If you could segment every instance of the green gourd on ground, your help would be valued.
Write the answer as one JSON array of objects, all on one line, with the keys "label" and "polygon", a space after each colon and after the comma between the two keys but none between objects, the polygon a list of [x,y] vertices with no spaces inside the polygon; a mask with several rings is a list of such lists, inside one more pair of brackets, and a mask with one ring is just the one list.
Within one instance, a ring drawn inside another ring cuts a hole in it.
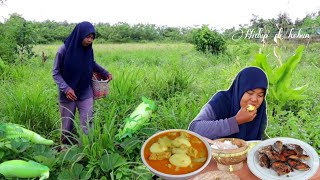
[{"label": "green gourd on ground", "polygon": [[48,167],[34,161],[13,160],[12,160],[10,160],[4,162],[0,164],[0,174],[1,174],[7,178],[15,178],[13,177],[20,178],[33,178],[40,177],[40,179],[38,180],[41,180],[49,178],[49,169]]},{"label": "green gourd on ground", "polygon": [[119,139],[121,139],[128,136],[129,137],[131,137],[133,133],[137,132],[140,129],[149,121],[152,115],[153,111],[157,110],[156,109],[156,107],[155,102],[144,97],[142,97],[142,103],[140,103],[130,115],[129,117],[125,119],[125,124],[123,128],[119,132],[116,136]]},{"label": "green gourd on ground", "polygon": [[51,140],[46,139],[40,135],[32,131],[25,128],[20,125],[11,123],[1,123],[0,126],[0,131],[1,131],[5,132],[3,134],[4,138],[8,139],[12,139],[23,138],[27,139],[31,142],[35,144],[51,145],[55,143]]}]

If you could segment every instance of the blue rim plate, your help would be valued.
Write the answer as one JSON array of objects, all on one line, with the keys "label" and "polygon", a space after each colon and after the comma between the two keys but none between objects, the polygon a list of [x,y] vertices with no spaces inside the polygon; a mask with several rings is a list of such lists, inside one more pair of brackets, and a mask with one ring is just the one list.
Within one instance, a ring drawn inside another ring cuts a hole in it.
[{"label": "blue rim plate", "polygon": [[[266,180],[297,180],[308,179],[312,177],[317,171],[319,167],[319,157],[317,153],[312,146],[300,140],[292,138],[282,137],[278,137],[280,138],[274,138],[268,139],[256,145],[249,151],[247,159],[247,163],[250,170],[254,175],[261,179]],[[278,176],[276,172],[272,169],[271,168],[269,169],[265,167],[261,167],[259,164],[258,155],[258,150],[262,147],[268,145],[272,145],[275,141],[279,140],[283,142],[283,144],[296,144],[300,146],[304,149],[304,154],[306,154],[310,156],[310,160],[302,161],[310,166],[310,168],[308,171],[304,171],[294,170],[294,171],[289,173],[289,174]]]}]

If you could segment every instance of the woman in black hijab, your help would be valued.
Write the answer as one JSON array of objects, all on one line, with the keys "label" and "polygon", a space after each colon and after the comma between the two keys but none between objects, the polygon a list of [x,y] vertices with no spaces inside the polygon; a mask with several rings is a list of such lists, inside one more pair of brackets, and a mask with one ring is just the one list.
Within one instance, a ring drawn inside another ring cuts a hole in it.
[{"label": "woman in black hijab", "polygon": [[247,67],[240,71],[236,77],[228,90],[218,92],[210,99],[208,103],[204,105],[197,117],[191,122],[188,129],[210,139],[215,139],[225,137],[239,138],[247,141],[250,140],[261,140],[267,125],[266,104],[265,96],[266,97],[268,82],[266,74],[259,68],[255,67]]},{"label": "woman in black hijab", "polygon": [[80,125],[86,135],[88,132],[87,125],[91,123],[93,108],[93,94],[91,82],[93,71],[100,73],[105,79],[112,80],[112,75],[107,71],[96,63],[94,59],[94,55],[92,47],[92,43],[96,35],[94,26],[89,22],[84,21],[76,25],[76,26],[72,32],[64,42],[64,43],[59,49],[56,55],[52,75],[59,89],[59,94],[60,110],[62,122],[62,133],[61,140],[63,144],[70,144],[70,132],[73,132],[74,128],[74,117],[76,109],[78,107],[80,118]]}]

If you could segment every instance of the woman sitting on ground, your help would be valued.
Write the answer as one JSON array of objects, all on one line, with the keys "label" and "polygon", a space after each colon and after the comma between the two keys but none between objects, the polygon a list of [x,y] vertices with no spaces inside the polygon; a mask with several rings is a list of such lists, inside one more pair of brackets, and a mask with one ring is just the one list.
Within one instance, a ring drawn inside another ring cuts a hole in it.
[{"label": "woman sitting on ground", "polygon": [[229,89],[225,91],[220,91],[213,95],[211,99],[203,106],[200,112],[189,125],[188,129],[210,139],[227,138],[239,138],[247,141],[250,140],[261,140],[267,125],[266,104],[266,96],[268,85],[267,76],[262,69],[255,67],[246,67],[238,73]]}]

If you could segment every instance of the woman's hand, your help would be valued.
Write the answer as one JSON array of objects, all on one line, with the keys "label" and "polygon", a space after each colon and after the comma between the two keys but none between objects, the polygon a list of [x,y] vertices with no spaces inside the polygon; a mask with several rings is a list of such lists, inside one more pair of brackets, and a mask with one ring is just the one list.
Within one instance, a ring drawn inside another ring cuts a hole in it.
[{"label": "woman's hand", "polygon": [[71,88],[69,88],[66,93],[66,97],[71,100],[73,101],[77,100],[77,96],[75,94],[74,90]]},{"label": "woman's hand", "polygon": [[109,73],[106,77],[107,80],[110,81],[112,80],[112,74]]},{"label": "woman's hand", "polygon": [[257,113],[257,109],[256,109],[252,111],[248,111],[247,108],[248,107],[241,107],[241,108],[238,112],[235,117],[237,122],[238,122],[239,125],[245,123],[250,122],[256,117]]}]

